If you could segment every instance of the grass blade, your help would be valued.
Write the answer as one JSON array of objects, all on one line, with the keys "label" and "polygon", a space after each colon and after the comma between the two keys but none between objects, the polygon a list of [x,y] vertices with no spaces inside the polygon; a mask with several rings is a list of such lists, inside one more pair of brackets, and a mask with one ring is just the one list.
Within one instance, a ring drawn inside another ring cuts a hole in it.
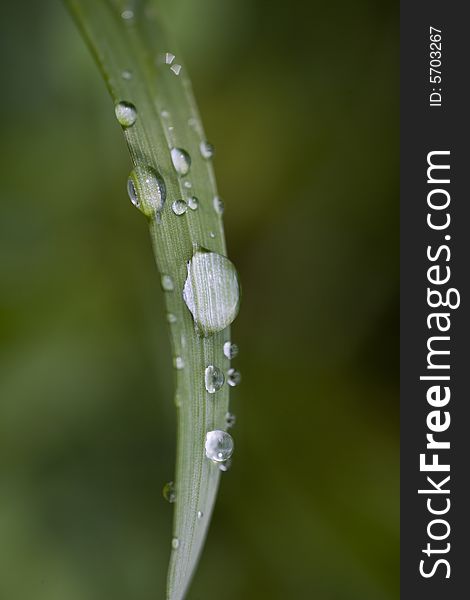
[{"label": "grass blade", "polygon": [[220,474],[217,461],[230,455],[231,441],[224,435],[222,452],[212,456],[216,461],[208,460],[205,450],[207,432],[226,429],[225,416],[228,410],[229,386],[225,384],[218,388],[231,363],[222,348],[230,339],[229,327],[238,310],[239,289],[233,265],[228,261],[221,218],[222,206],[218,198],[211,162],[211,148],[207,145],[184,66],[179,55],[170,46],[157,19],[157,6],[151,2],[123,2],[119,0],[66,0],[101,70],[114,103],[118,120],[121,124],[134,167],[129,185],[130,196],[148,220],[155,257],[162,280],[169,320],[176,378],[175,402],[178,415],[177,459],[175,481],[176,496],[172,547],[168,575],[167,596],[168,600],[181,600],[185,595],[203,546],[215,500]]}]

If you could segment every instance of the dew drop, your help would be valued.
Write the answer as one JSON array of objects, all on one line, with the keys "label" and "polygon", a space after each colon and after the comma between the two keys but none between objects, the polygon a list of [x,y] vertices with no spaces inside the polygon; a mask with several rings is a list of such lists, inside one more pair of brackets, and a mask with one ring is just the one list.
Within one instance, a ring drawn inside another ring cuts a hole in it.
[{"label": "dew drop", "polygon": [[219,368],[212,365],[209,365],[205,370],[205,387],[208,393],[213,394],[219,390],[223,386],[225,379],[223,373]]},{"label": "dew drop", "polygon": [[190,171],[191,161],[189,154],[184,150],[180,148],[171,148],[171,157],[173,165],[177,173],[182,176],[186,175]]},{"label": "dew drop", "polygon": [[212,230],[209,234],[209,236],[211,239],[215,239],[216,235]]},{"label": "dew drop", "polygon": [[200,151],[203,158],[208,159],[212,158],[215,152],[214,146],[210,143],[207,141],[202,141],[200,144]]},{"label": "dew drop", "polygon": [[132,203],[138,208],[149,218],[158,218],[163,208],[166,198],[166,187],[164,182],[160,175],[151,167],[137,166],[130,174],[127,185],[128,193]]},{"label": "dew drop", "polygon": [[134,13],[132,10],[128,9],[129,10],[124,10],[121,14],[121,18],[127,21],[129,21],[133,19],[134,17]]},{"label": "dew drop", "polygon": [[220,430],[215,430],[207,433],[205,443],[205,455],[211,460],[220,463],[228,460],[232,455],[234,447],[234,443],[231,435],[224,431]]},{"label": "dew drop", "polygon": [[229,412],[227,412],[225,416],[225,420],[226,426],[227,428],[231,428],[235,425],[236,421],[236,416],[233,414]]},{"label": "dew drop", "polygon": [[230,342],[232,341],[227,341],[223,346],[223,350],[224,354],[228,359],[232,359],[236,357],[238,354],[239,350],[237,345],[232,343]]},{"label": "dew drop", "polygon": [[124,101],[119,101],[115,106],[115,114],[117,119],[121,126],[126,128],[133,126],[137,119],[137,111],[135,107],[132,103]]},{"label": "dew drop", "polygon": [[197,127],[198,123],[196,118],[192,117],[188,119],[188,125],[193,129],[197,129]]},{"label": "dew drop", "polygon": [[173,62],[175,58],[175,55],[169,52],[168,51],[165,55],[165,62],[167,65],[171,65]]},{"label": "dew drop", "polygon": [[198,201],[197,197],[193,196],[187,200],[188,207],[192,210],[197,210],[199,205],[199,201]]},{"label": "dew drop", "polygon": [[183,200],[177,200],[172,203],[172,210],[176,215],[180,216],[186,213],[187,209],[187,205],[185,201]]},{"label": "dew drop", "polygon": [[169,117],[169,112],[166,110],[162,110],[160,114],[161,114],[162,118],[166,118],[165,119]]},{"label": "dew drop", "polygon": [[224,204],[222,200],[219,196],[215,196],[213,200],[214,211],[215,210],[217,214],[222,215],[224,211]]},{"label": "dew drop", "polygon": [[174,63],[170,68],[173,73],[178,76],[182,68],[183,67],[179,64]]},{"label": "dew drop", "polygon": [[172,313],[167,313],[167,321],[169,324],[173,324],[177,322],[177,317]]},{"label": "dew drop", "polygon": [[166,291],[170,292],[174,290],[174,283],[170,275],[164,274],[161,278],[161,285],[163,290]]},{"label": "dew drop", "polygon": [[176,550],[179,548],[180,543],[178,538],[176,537],[175,536],[172,540],[171,544],[173,549]]},{"label": "dew drop", "polygon": [[165,500],[166,500],[170,503],[174,503],[176,500],[176,493],[173,481],[171,481],[166,483],[163,487],[162,493]]},{"label": "dew drop", "polygon": [[222,462],[218,464],[219,471],[226,472],[231,468],[231,460],[229,459],[227,460]]},{"label": "dew drop", "polygon": [[203,516],[203,512],[199,510],[197,513],[197,517],[198,519],[202,519],[204,515]]},{"label": "dew drop", "polygon": [[191,189],[192,187],[192,183],[189,181],[185,181],[184,183],[184,187],[187,189]]},{"label": "dew drop", "polygon": [[185,363],[184,364],[184,359],[180,356],[176,356],[174,360],[174,365],[177,370],[181,370],[184,369]]},{"label": "dew drop", "polygon": [[241,380],[241,376],[240,372],[233,368],[230,368],[227,372],[227,382],[230,386],[234,387],[240,384]]},{"label": "dew drop", "polygon": [[197,332],[206,337],[224,329],[233,322],[238,313],[240,293],[237,273],[235,267],[231,261],[220,254],[199,249],[194,254],[187,266],[187,276],[183,291],[183,298],[186,305],[193,317]]},{"label": "dew drop", "polygon": [[128,69],[121,71],[121,78],[128,81],[132,79],[133,75],[131,70],[126,70]]}]

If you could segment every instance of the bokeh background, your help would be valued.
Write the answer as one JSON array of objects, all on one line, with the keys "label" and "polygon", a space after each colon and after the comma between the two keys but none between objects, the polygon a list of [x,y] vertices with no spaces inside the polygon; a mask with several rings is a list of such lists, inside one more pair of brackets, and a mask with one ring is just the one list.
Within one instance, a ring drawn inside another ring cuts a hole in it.
[{"label": "bokeh background", "polygon": [[[236,454],[232,470],[224,476],[211,530],[188,600],[311,600],[382,600],[398,598],[398,3],[390,0],[266,2],[259,0],[166,0],[160,5],[188,64],[207,133],[217,150],[215,165],[220,190],[226,204],[225,223],[230,255],[239,269],[244,291],[242,310],[233,328],[233,339],[242,348],[236,364],[243,374],[243,384],[233,392]],[[3,3],[0,29],[2,88],[1,96],[0,344],[0,598],[11,600],[147,600],[163,598],[173,509],[161,497],[162,484],[173,477],[175,432],[170,355],[162,299],[144,218],[128,202],[124,186],[131,163],[106,90],[90,55],[62,4],[55,0]]]}]

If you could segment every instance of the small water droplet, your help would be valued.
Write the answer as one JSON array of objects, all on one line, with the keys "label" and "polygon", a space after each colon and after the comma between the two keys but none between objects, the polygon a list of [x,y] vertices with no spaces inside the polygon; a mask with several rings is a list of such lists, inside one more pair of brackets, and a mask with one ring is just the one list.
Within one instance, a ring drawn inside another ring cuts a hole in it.
[{"label": "small water droplet", "polygon": [[199,510],[197,513],[197,517],[198,519],[202,519],[203,515],[204,516],[202,511]]},{"label": "small water droplet", "polygon": [[175,58],[175,55],[169,52],[168,51],[165,55],[165,62],[167,65],[171,65],[173,62]]},{"label": "small water droplet", "polygon": [[197,198],[198,197],[192,196],[187,201],[187,203],[190,209],[193,210],[197,210],[198,206],[199,206],[199,202]]},{"label": "small water droplet", "polygon": [[230,459],[227,460],[218,464],[219,471],[226,472],[231,468],[231,464],[232,464]]},{"label": "small water droplet", "polygon": [[209,235],[211,239],[215,239],[216,235],[212,230],[210,233],[209,231]]},{"label": "small water droplet", "polygon": [[182,68],[183,67],[179,64],[174,63],[170,68],[172,72],[176,74],[174,75],[179,75],[180,72]]},{"label": "small water droplet", "polygon": [[174,537],[171,544],[173,549],[176,550],[179,548],[180,543],[178,538],[176,537]]},{"label": "small water droplet", "polygon": [[238,313],[240,293],[236,269],[229,259],[219,254],[200,249],[194,253],[187,266],[187,276],[183,291],[183,298],[186,305],[193,317],[197,331],[205,337],[224,329],[234,320]]},{"label": "small water droplet", "polygon": [[131,80],[133,76],[132,71],[126,69],[121,72],[121,77],[125,80]]},{"label": "small water droplet", "polygon": [[171,481],[166,483],[163,487],[162,493],[164,498],[170,503],[174,503],[176,500],[176,493],[173,481]]},{"label": "small water droplet", "polygon": [[174,126],[169,126],[168,129],[169,131],[173,131],[174,130]]},{"label": "small water droplet", "polygon": [[237,345],[232,343],[230,342],[232,341],[228,341],[224,343],[223,348],[224,355],[229,359],[233,359],[234,358],[238,355],[239,349]]},{"label": "small water droplet", "polygon": [[172,203],[172,210],[176,215],[180,216],[186,213],[187,209],[187,205],[185,201],[181,200],[177,200]]},{"label": "small water droplet", "polygon": [[227,382],[230,386],[234,387],[240,384],[241,380],[241,376],[240,372],[233,368],[230,368],[227,372]]},{"label": "small water droplet", "polygon": [[177,322],[177,317],[172,313],[167,313],[167,321],[169,324],[173,324]]},{"label": "small water droplet", "polygon": [[161,114],[162,118],[166,118],[165,119],[169,117],[169,112],[166,110],[162,110],[160,114]]},{"label": "small water droplet", "polygon": [[134,12],[131,10],[130,9],[122,11],[121,16],[121,18],[127,21],[129,21],[133,19],[134,17]]},{"label": "small water droplet", "polygon": [[207,433],[205,443],[205,455],[211,460],[220,463],[228,460],[232,455],[234,447],[234,443],[231,435],[224,431],[220,430],[215,430]]},{"label": "small water droplet", "polygon": [[174,360],[174,365],[177,370],[181,370],[184,369],[185,363],[184,364],[184,360],[181,356],[177,356]]},{"label": "small water droplet", "polygon": [[209,365],[205,370],[205,386],[208,393],[213,394],[219,390],[223,386],[225,379],[223,373],[219,368],[212,365]]},{"label": "small water droplet", "polygon": [[137,111],[135,107],[132,103],[124,101],[119,101],[115,106],[115,115],[117,119],[121,126],[126,127],[131,127],[136,122],[137,118]]},{"label": "small water droplet", "polygon": [[129,176],[127,187],[129,196],[133,204],[138,208],[149,218],[157,218],[157,222],[160,222],[159,217],[164,205],[166,198],[166,187],[164,182],[160,175],[151,167],[136,166]]},{"label": "small water droplet", "polygon": [[189,154],[184,150],[180,148],[171,148],[171,157],[173,165],[176,171],[180,175],[185,175],[189,172],[191,164],[191,160]]},{"label": "small water droplet", "polygon": [[184,184],[183,184],[186,189],[191,189],[192,187],[192,183],[189,181],[185,181]]},{"label": "small water droplet", "polygon": [[208,159],[212,158],[214,154],[215,150],[213,145],[207,141],[202,141],[200,144],[200,151],[203,158]]},{"label": "small water droplet", "polygon": [[232,428],[235,425],[236,421],[236,416],[233,414],[229,412],[227,412],[225,416],[226,427],[228,428]]},{"label": "small water droplet", "polygon": [[164,274],[161,278],[161,285],[163,290],[169,292],[174,290],[174,283],[170,275]]},{"label": "small water droplet", "polygon": [[217,214],[222,215],[224,211],[224,204],[222,200],[219,196],[215,196],[213,200],[214,211],[215,210]]},{"label": "small water droplet", "polygon": [[192,117],[188,119],[188,126],[194,129],[198,129],[197,128],[198,123],[196,118]]}]

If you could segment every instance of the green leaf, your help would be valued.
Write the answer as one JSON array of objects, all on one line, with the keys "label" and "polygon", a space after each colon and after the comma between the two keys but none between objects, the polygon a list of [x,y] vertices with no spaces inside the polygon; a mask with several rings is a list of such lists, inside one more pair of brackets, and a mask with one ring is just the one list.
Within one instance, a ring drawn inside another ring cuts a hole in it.
[{"label": "green leaf", "polygon": [[[134,167],[128,185],[130,197],[148,221],[156,262],[162,278],[170,329],[176,381],[175,400],[178,418],[177,460],[175,482],[176,496],[171,556],[168,574],[167,596],[168,600],[181,600],[185,595],[203,546],[213,508],[220,476],[218,460],[226,458],[231,448],[231,440],[224,436],[222,454],[212,454],[213,462],[205,454],[206,433],[216,430],[225,431],[230,389],[227,383],[218,388],[231,363],[222,348],[230,339],[229,327],[238,310],[239,289],[234,267],[227,258],[221,217],[222,206],[218,198],[211,160],[211,148],[207,144],[184,65],[180,56],[168,41],[157,19],[157,6],[151,2],[124,2],[117,0],[66,0],[101,70],[114,103],[117,120],[121,124]],[[212,436],[210,452],[214,450]]]}]

